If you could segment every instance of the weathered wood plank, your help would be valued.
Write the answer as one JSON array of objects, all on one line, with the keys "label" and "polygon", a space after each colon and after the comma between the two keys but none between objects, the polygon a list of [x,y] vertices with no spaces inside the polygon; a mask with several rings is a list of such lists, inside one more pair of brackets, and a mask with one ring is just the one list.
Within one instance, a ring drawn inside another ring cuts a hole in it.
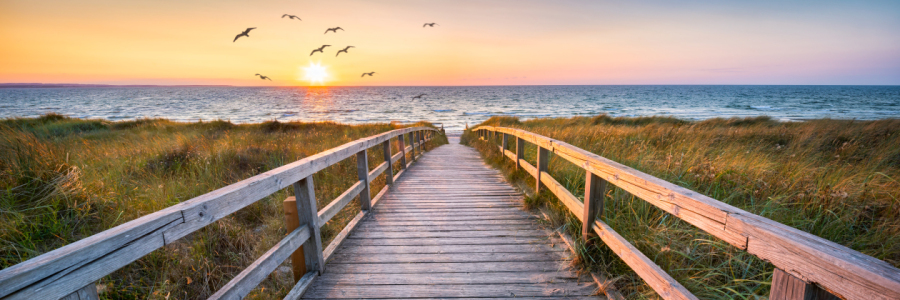
[{"label": "weathered wood plank", "polygon": [[422,273],[473,273],[496,272],[551,272],[571,269],[569,261],[556,260],[558,261],[532,262],[528,263],[514,262],[494,262],[462,263],[426,263],[404,264],[343,264],[339,262],[333,262],[329,264],[329,268],[325,273],[349,274],[347,273],[370,274]]},{"label": "weathered wood plank", "polygon": [[551,239],[548,237],[526,236],[512,236],[469,238],[434,238],[430,239],[422,238],[382,238],[378,239],[364,238],[357,239],[351,234],[348,238],[348,240],[352,239],[361,245],[384,246],[407,246],[430,245],[479,245],[512,244],[531,244],[548,243]]},{"label": "weathered wood plank", "polygon": [[448,231],[426,232],[382,232],[368,231],[351,233],[351,238],[362,239],[362,238],[373,239],[386,239],[409,238],[464,238],[487,237],[546,237],[551,234],[545,230],[497,230],[495,231]]},{"label": "weathered wood plank", "polygon": [[290,233],[277,244],[246,268],[234,278],[210,297],[209,299],[242,299],[284,261],[302,244],[310,237],[309,227],[302,226]]},{"label": "weathered wood plank", "polygon": [[490,284],[532,284],[577,282],[579,277],[572,272],[562,272],[490,272],[469,274],[463,273],[435,273],[413,274],[326,274],[317,279],[322,283],[332,285],[401,285],[416,284],[447,285]]},{"label": "weathered wood plank", "polygon": [[288,300],[293,300],[300,299],[306,291],[311,285],[318,275],[314,272],[309,272],[300,279],[283,299]]},{"label": "weathered wood plank", "polygon": [[457,285],[435,285],[431,284],[419,285],[404,285],[402,289],[392,285],[367,285],[362,288],[350,288],[351,286],[314,285],[307,293],[310,298],[333,298],[356,299],[367,297],[374,298],[409,298],[432,297],[513,297],[554,296],[560,297],[569,296],[585,296],[592,295],[597,288],[591,284],[562,283],[558,284],[471,284],[461,288]]},{"label": "weathered wood plank", "polygon": [[504,252],[502,253],[466,253],[416,254],[405,253],[401,254],[382,254],[362,255],[338,253],[334,255],[333,260],[338,260],[342,263],[436,263],[442,262],[451,263],[476,262],[495,262],[499,261],[510,262],[526,262],[560,260],[566,258],[559,252],[523,252],[513,253]]},{"label": "weathered wood plank", "polygon": [[560,243],[552,244],[538,244],[486,245],[452,245],[430,246],[374,246],[362,245],[355,242],[356,240],[347,241],[341,249],[341,254],[357,254],[361,255],[370,254],[434,254],[457,253],[524,253],[547,252],[554,252],[565,251],[565,249]]},{"label": "weathered wood plank", "polygon": [[364,181],[359,181],[339,196],[328,205],[318,212],[318,223],[320,227],[323,226],[350,202],[364,190]]}]

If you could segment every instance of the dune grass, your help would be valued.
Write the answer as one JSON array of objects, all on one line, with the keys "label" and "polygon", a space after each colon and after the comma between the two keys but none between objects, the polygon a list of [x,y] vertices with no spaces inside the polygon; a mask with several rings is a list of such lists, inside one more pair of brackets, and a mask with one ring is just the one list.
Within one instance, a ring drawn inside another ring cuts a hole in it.
[{"label": "dune grass", "polygon": [[[0,120],[0,270],[93,234],[274,168],[357,139],[403,127],[397,124],[346,125],[334,123],[270,122],[240,125],[223,121],[184,123],[155,119],[120,122],[72,119],[50,113],[42,117]],[[206,298],[285,236],[282,201],[293,192],[286,188],[131,264],[100,281],[101,299],[165,299]],[[313,175],[320,209],[353,184],[358,176],[354,156]],[[290,288],[293,279],[289,268],[284,267],[275,272],[248,298],[257,299],[281,298]],[[324,243],[328,243],[360,209],[356,200],[322,228]],[[380,146],[369,149],[370,170],[384,161]],[[372,196],[384,186],[384,175],[372,183]],[[428,148],[447,142],[440,135]]]},{"label": "dune grass", "polygon": [[[664,117],[618,118],[603,116],[520,121],[509,117],[493,117],[480,125],[518,128],[560,140],[748,211],[833,241],[900,267],[900,143],[900,120],[861,121],[828,119],[791,123],[777,122],[766,117],[688,121]],[[603,220],[701,299],[754,299],[768,295],[773,266],[722,241],[617,188],[607,192]],[[614,285],[630,299],[653,299],[659,297],[599,240],[594,246],[579,245],[582,266],[618,279]],[[534,181],[525,171],[516,171],[513,163],[499,152],[496,141],[483,142],[470,130],[463,135],[462,142],[478,148],[488,163],[502,170],[510,181],[526,190],[533,189]],[[544,207],[552,212],[553,224],[578,237],[582,225],[548,191],[527,198],[527,204],[533,208]],[[575,195],[583,199],[585,171],[552,153],[548,172]],[[534,165],[537,149],[533,145],[526,148],[526,159]]]}]

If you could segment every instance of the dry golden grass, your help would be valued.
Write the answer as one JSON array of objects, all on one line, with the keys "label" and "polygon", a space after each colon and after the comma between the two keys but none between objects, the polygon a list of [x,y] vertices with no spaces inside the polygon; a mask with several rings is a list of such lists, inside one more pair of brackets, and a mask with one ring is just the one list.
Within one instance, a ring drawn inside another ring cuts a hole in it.
[{"label": "dry golden grass", "polygon": [[[4,268],[101,231],[260,173],[351,141],[401,127],[393,124],[347,125],[332,123],[291,123],[269,122],[258,124],[237,125],[222,121],[195,123],[178,123],[160,119],[123,122],[69,119],[58,115],[47,115],[40,118],[0,120],[0,268]],[[266,251],[284,236],[282,202],[290,193],[288,189],[274,194],[143,258],[101,280],[101,297],[109,299],[165,299],[206,298]],[[355,156],[313,175],[320,209],[353,184],[357,175]],[[292,277],[288,268],[280,268],[249,297],[255,299],[281,298],[290,288]],[[326,245],[360,209],[356,200],[322,228]],[[384,161],[381,147],[373,147],[369,152],[370,170]],[[372,185],[372,196],[385,185],[381,175]],[[430,143],[447,143],[444,138]]]},{"label": "dry golden grass", "polygon": [[[793,123],[776,122],[764,117],[741,119],[716,119],[694,122],[662,117],[624,118],[599,116],[562,119],[540,119],[521,122],[515,118],[493,118],[480,125],[515,127],[560,140],[743,209],[844,245],[900,267],[900,134],[900,120],[861,121],[841,120],[815,120]],[[604,220],[627,239],[701,299],[751,299],[768,294],[773,266],[727,244],[619,189],[612,189],[606,198]],[[580,249],[585,267],[608,273],[610,277],[624,276],[616,284],[631,298],[656,298],[656,294],[600,242],[597,246]],[[489,163],[503,170],[512,182],[527,188],[533,186],[533,179],[523,172],[516,172],[512,163],[486,142],[475,142],[474,134],[467,132],[462,139],[479,149]],[[562,159],[551,155],[550,174],[577,196],[583,197],[585,171]],[[527,200],[532,206],[547,206],[557,213],[555,225],[563,227],[575,236],[580,235],[580,223],[549,194],[545,193]],[[528,161],[535,163],[535,147],[526,148]]]}]

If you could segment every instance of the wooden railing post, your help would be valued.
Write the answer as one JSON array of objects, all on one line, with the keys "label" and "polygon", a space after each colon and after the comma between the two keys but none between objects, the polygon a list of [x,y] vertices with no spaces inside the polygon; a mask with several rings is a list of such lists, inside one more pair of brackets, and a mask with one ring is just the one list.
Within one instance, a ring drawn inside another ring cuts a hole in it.
[{"label": "wooden railing post", "polygon": [[317,203],[315,197],[314,185],[312,175],[311,175],[293,184],[295,197],[288,197],[283,203],[285,215],[285,225],[287,232],[291,232],[298,228],[301,224],[309,228],[311,236],[308,240],[291,255],[291,260],[294,280],[296,282],[309,272],[314,270],[321,274],[324,270],[324,259],[321,241],[321,236],[318,222]]},{"label": "wooden railing post", "polygon": [[604,209],[604,198],[607,188],[607,181],[594,174],[587,170],[585,186],[583,218],[582,235],[585,243],[589,243],[589,238],[596,235],[592,229],[595,219],[598,215],[602,216]]},{"label": "wooden railing post", "polygon": [[367,157],[367,148],[357,153],[357,163],[359,179],[362,183],[363,188],[359,195],[359,199],[362,211],[368,211],[370,208],[370,183],[368,179],[368,173],[369,173]]},{"label": "wooden railing post", "polygon": [[542,172],[547,172],[548,162],[548,155],[549,151],[542,147],[538,146],[537,169],[535,176],[536,183],[535,192],[536,194],[540,193],[542,185],[541,180]]},{"label": "wooden railing post", "polygon": [[516,140],[516,170],[522,170],[520,161],[524,159],[524,153],[525,141],[521,138],[517,137]]},{"label": "wooden railing post", "polygon": [[86,286],[64,297],[60,298],[60,300],[99,300],[99,295],[96,287],[96,283],[91,283]]},{"label": "wooden railing post", "polygon": [[411,131],[408,135],[409,142],[411,147],[411,160],[414,161],[416,160],[416,150],[417,146],[413,137],[413,133]]},{"label": "wooden railing post", "polygon": [[401,169],[406,169],[407,165],[406,155],[407,155],[406,149],[406,145],[404,135],[402,135],[402,134],[398,136],[399,149],[402,154],[400,158],[401,165]]},{"label": "wooden railing post", "polygon": [[780,269],[776,268],[773,273],[769,298],[771,300],[838,300],[839,298],[831,294],[814,284],[808,283]]},{"label": "wooden railing post", "polygon": [[391,147],[390,138],[383,143],[383,147],[384,159],[387,164],[387,168],[385,171],[386,176],[385,177],[385,184],[389,185],[393,184],[393,165],[391,161],[392,155],[392,151]]},{"label": "wooden railing post", "polygon": [[503,133],[502,137],[501,154],[504,154],[506,149],[508,148],[508,145],[509,135],[505,133]]}]

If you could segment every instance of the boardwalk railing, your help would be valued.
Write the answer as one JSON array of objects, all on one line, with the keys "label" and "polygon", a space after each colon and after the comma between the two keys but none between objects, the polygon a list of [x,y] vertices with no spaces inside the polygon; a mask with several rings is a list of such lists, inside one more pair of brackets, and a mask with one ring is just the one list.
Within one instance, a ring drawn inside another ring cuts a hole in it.
[{"label": "boardwalk railing", "polygon": [[[327,259],[378,198],[386,192],[395,178],[399,177],[407,169],[406,153],[410,153],[413,160],[423,151],[422,146],[441,131],[428,127],[414,127],[395,130],[351,142],[227,186],[96,234],[0,271],[0,299],[97,299],[96,281],[151,252],[177,240],[286,187],[293,186],[298,201],[289,198],[285,203],[295,203],[296,220],[288,220],[295,227],[283,239],[214,294],[210,299],[239,299],[244,297],[277,267],[295,252],[293,263],[297,282],[285,299],[297,299],[322,270]],[[312,174],[354,155],[358,158],[359,181],[322,210],[317,211]],[[328,248],[323,250],[319,229],[358,194],[362,210],[331,243]],[[368,171],[367,148],[383,146],[386,161],[373,170]],[[369,186],[371,181],[382,173],[386,174],[386,185],[375,198],[370,200]],[[396,138],[401,152],[391,156],[391,140]],[[399,160],[403,169],[394,176],[391,166]]]},{"label": "boardwalk railing", "polygon": [[[900,270],[885,262],[816,236],[748,212],[644,173],[563,142],[519,129],[499,127],[483,126],[473,129],[481,139],[499,143],[500,151],[515,162],[517,167],[531,174],[536,180],[535,192],[545,188],[552,192],[583,224],[584,240],[593,232],[664,299],[698,299],[596,216],[603,215],[603,199],[608,183],[612,184],[728,243],[773,264],[775,268],[769,299],[834,299],[838,297],[845,299],[900,299]],[[583,203],[547,173],[548,153],[556,155],[586,170],[586,185]],[[537,145],[537,168],[523,159],[525,142]],[[508,150],[511,136],[515,138],[515,152]]]}]

